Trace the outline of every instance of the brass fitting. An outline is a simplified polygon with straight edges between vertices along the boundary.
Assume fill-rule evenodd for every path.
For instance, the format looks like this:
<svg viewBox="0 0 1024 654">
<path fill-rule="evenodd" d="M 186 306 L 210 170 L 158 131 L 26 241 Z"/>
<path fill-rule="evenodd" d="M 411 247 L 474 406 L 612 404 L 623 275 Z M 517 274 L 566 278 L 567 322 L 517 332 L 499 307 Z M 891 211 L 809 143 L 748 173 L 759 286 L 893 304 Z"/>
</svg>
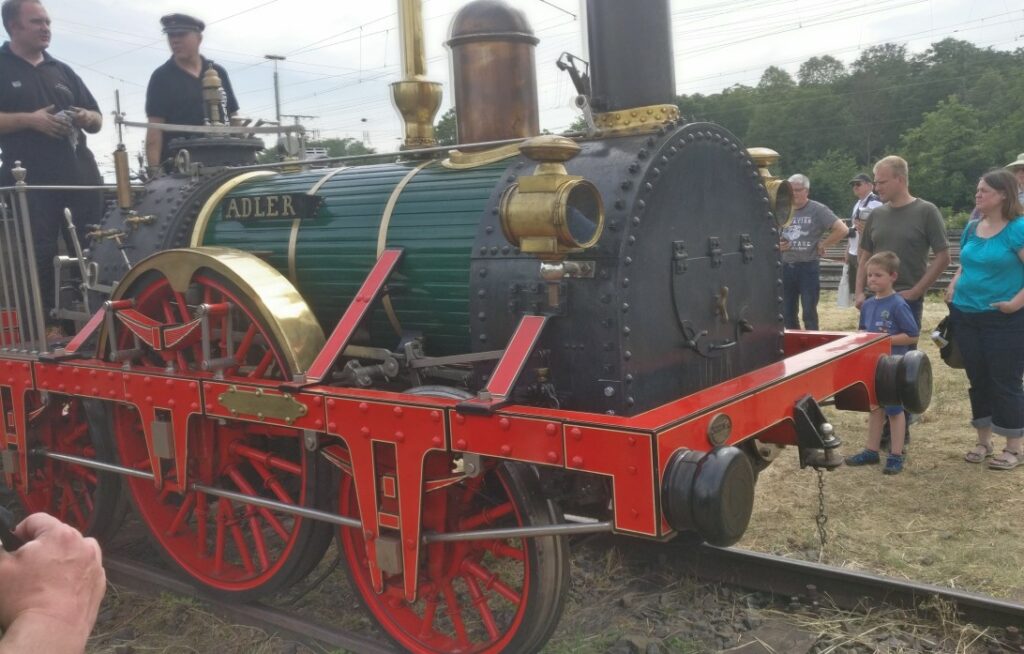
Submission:
<svg viewBox="0 0 1024 654">
<path fill-rule="evenodd" d="M 403 79 L 391 85 L 392 99 L 405 124 L 405 138 L 403 149 L 426 147 L 436 144 L 433 120 L 440 106 L 442 97 L 442 85 L 426 79 L 427 68 L 424 41 L 424 27 L 422 15 L 422 0 L 400 0 L 399 9 Z"/>
<path fill-rule="evenodd" d="M 529 139 L 520 146 L 520 152 L 538 164 L 531 176 L 523 176 L 503 193 L 500 203 L 500 221 L 505 238 L 524 253 L 532 254 L 545 261 L 562 261 L 569 253 L 582 251 L 595 245 L 603 232 L 604 220 L 603 200 L 596 186 L 582 177 L 569 175 L 564 164 L 580 152 L 580 146 L 570 139 L 560 136 L 546 135 Z"/>
<path fill-rule="evenodd" d="M 202 94 L 205 110 L 206 118 L 209 124 L 224 124 L 228 121 L 224 110 L 222 82 L 216 70 L 211 65 L 204 73 L 202 79 Z"/>
<path fill-rule="evenodd" d="M 795 210 L 792 189 L 788 181 L 774 176 L 769 167 L 774 165 L 780 160 L 780 155 L 772 149 L 760 147 L 756 147 L 746 150 L 754 162 L 768 192 L 771 208 L 780 227 L 788 225 L 792 219 Z"/>
</svg>

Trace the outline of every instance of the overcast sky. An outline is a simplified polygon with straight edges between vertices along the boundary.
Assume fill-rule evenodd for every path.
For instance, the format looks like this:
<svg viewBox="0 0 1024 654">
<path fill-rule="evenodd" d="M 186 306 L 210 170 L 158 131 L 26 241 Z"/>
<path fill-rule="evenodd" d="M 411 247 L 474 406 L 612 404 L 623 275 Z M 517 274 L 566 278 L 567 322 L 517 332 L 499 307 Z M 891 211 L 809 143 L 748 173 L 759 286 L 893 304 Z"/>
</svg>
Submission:
<svg viewBox="0 0 1024 654">
<path fill-rule="evenodd" d="M 305 0 L 47 0 L 46 5 L 54 24 L 50 54 L 72 65 L 93 92 L 107 117 L 103 131 L 89 142 L 103 168 L 107 167 L 117 137 L 108 113 L 113 110 L 115 90 L 120 91 L 122 109 L 130 120 L 143 121 L 145 89 L 150 73 L 170 56 L 158 22 L 160 15 L 178 11 L 193 14 L 208 22 L 202 52 L 227 68 L 245 116 L 274 119 L 273 66 L 263 55 L 272 54 L 288 57 L 279 66 L 282 113 L 315 116 L 302 122 L 325 136 L 365 139 L 380 151 L 397 148 L 402 126 L 390 103 L 388 84 L 400 78 L 396 1 Z M 951 36 L 999 50 L 1024 48 L 1024 5 L 1015 0 L 671 0 L 678 93 L 714 93 L 734 84 L 756 84 L 764 67 L 775 64 L 795 74 L 800 63 L 812 56 L 830 54 L 849 64 L 863 48 L 889 41 L 905 43 L 913 53 L 923 51 L 930 43 Z M 573 84 L 553 66 L 560 52 L 584 53 L 578 0 L 509 0 L 525 11 L 540 41 L 537 56 L 542 127 L 555 131 L 566 128 L 575 118 Z M 451 96 L 447 52 L 443 45 L 452 16 L 464 0 L 424 0 L 430 78 L 445 84 L 444 112 Z M 124 135 L 130 152 L 138 151 L 144 134 L 134 129 Z"/>
</svg>

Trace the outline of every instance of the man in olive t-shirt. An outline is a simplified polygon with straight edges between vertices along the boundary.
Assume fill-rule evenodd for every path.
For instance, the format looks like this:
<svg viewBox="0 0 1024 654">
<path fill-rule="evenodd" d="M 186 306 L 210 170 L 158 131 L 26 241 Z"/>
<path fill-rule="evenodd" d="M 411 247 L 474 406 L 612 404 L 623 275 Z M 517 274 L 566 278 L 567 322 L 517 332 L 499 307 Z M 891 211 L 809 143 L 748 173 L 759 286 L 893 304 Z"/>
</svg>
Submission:
<svg viewBox="0 0 1024 654">
<path fill-rule="evenodd" d="M 944 223 L 940 211 L 931 203 L 912 196 L 909 191 L 907 162 L 899 157 L 889 155 L 874 165 L 876 191 L 885 204 L 872 212 L 865 226 L 859 247 L 859 264 L 856 285 L 856 305 L 859 309 L 865 300 L 866 262 L 875 252 L 892 251 L 900 258 L 899 276 L 893 287 L 909 304 L 920 328 L 925 293 L 949 264 L 950 258 Z M 929 249 L 934 253 L 933 261 L 928 262 Z"/>
</svg>

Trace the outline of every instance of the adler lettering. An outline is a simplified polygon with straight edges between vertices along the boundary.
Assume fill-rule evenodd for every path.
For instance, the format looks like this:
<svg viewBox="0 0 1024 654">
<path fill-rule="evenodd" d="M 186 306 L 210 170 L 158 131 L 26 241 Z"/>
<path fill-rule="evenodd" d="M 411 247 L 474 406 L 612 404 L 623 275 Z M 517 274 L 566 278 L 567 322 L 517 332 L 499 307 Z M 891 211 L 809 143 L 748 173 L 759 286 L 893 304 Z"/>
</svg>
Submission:
<svg viewBox="0 0 1024 654">
<path fill-rule="evenodd" d="M 295 207 L 295 201 L 292 195 L 273 195 L 271 196 L 262 196 L 235 198 L 229 200 L 223 214 L 224 220 L 235 220 L 242 221 L 260 218 L 298 218 Z M 300 207 L 305 205 L 300 203 Z"/>
</svg>

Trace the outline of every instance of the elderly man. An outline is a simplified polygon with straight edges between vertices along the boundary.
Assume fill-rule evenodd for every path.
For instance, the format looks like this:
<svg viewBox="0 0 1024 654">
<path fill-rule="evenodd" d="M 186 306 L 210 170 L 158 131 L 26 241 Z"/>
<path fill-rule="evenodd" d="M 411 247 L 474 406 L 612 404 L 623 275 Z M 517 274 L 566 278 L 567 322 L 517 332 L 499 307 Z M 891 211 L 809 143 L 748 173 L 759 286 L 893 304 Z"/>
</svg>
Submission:
<svg viewBox="0 0 1024 654">
<path fill-rule="evenodd" d="M 823 204 L 809 199 L 810 181 L 805 175 L 795 174 L 788 179 L 793 191 L 795 212 L 792 220 L 782 233 L 780 244 L 783 262 L 783 292 L 785 328 L 799 330 L 798 301 L 802 306 L 804 327 L 809 330 L 819 329 L 817 309 L 820 292 L 820 257 L 826 249 L 847 236 L 849 228 Z"/>
<path fill-rule="evenodd" d="M 47 52 L 51 39 L 50 17 L 39 0 L 6 0 L 2 5 L 2 21 L 11 39 L 0 48 L 0 147 L 2 154 L 0 187 L 14 184 L 12 170 L 18 160 L 27 171 L 27 182 L 31 185 L 62 186 L 99 184 L 101 178 L 93 155 L 87 146 L 85 132 L 97 133 L 102 125 L 102 118 L 95 100 L 83 82 L 69 66 L 55 59 Z M 102 196 L 96 191 L 32 191 L 27 196 L 44 311 L 51 326 L 58 328 L 50 313 L 54 302 L 54 259 L 58 250 L 58 239 L 63 232 L 65 207 L 71 209 L 80 238 L 84 235 L 84 225 L 99 222 L 103 211 Z"/>
<path fill-rule="evenodd" d="M 884 205 L 873 210 L 867 221 L 859 246 L 859 267 L 856 285 L 856 304 L 858 308 L 863 304 L 866 276 L 864 266 L 872 254 L 881 251 L 893 251 L 899 258 L 901 263 L 898 278 L 893 288 L 908 301 L 920 328 L 925 293 L 950 263 L 949 247 L 942 215 L 934 204 L 912 196 L 909 190 L 909 174 L 907 162 L 898 156 L 888 156 L 874 165 L 875 189 Z M 928 262 L 929 250 L 935 254 L 932 262 Z"/>
<path fill-rule="evenodd" d="M 203 125 L 205 118 L 202 94 L 202 75 L 210 66 L 217 72 L 227 97 L 227 116 L 235 116 L 239 107 L 226 71 L 220 66 L 208 60 L 198 53 L 206 23 L 196 18 L 183 14 L 169 14 L 160 19 L 172 53 L 171 58 L 157 69 L 150 78 L 146 96 L 146 108 L 147 120 L 152 123 L 166 123 L 182 125 Z M 146 137 L 147 160 L 152 172 L 170 156 L 169 142 L 176 138 L 187 138 L 194 135 L 150 129 Z"/>
<path fill-rule="evenodd" d="M 1006 165 L 1005 168 L 1015 174 L 1018 186 L 1018 197 L 1021 203 L 1024 204 L 1024 152 L 1018 155 L 1017 159 Z"/>
</svg>

